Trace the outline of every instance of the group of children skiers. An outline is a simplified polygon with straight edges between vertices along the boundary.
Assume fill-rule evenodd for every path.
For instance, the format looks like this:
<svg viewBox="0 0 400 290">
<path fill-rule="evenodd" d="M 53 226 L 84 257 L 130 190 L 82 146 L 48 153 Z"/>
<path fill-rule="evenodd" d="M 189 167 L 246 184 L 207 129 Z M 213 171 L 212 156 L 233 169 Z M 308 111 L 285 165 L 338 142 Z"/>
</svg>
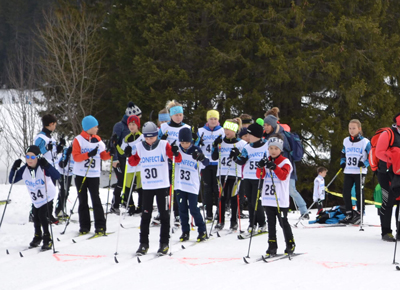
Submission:
<svg viewBox="0 0 400 290">
<path fill-rule="evenodd" d="M 166 255 L 169 249 L 170 215 L 174 212 L 174 222 L 181 224 L 182 234 L 179 240 L 184 241 L 190 239 L 189 212 L 198 228 L 197 242 L 207 240 L 206 222 L 212 222 L 217 232 L 225 228 L 225 213 L 229 204 L 230 208 L 229 231 L 236 231 L 242 212 L 244 196 L 248 197 L 249 227 L 242 235 L 246 237 L 269 231 L 267 256 L 275 255 L 277 250 L 276 219 L 282 227 L 286 244 L 285 253 L 292 254 L 295 249 L 294 237 L 287 217 L 290 204 L 289 193 L 295 167 L 288 139 L 284 131 L 291 130 L 271 114 L 255 121 L 248 115 L 226 120 L 221 127 L 219 111 L 209 110 L 206 115 L 207 123 L 196 132 L 183 122 L 184 113 L 182 105 L 175 101 L 169 101 L 158 117 L 158 126 L 152 122 L 147 122 L 141 127 L 141 110 L 130 101 L 121 124 L 117 124 L 107 147 L 98 135 L 98 121 L 90 115 L 82 119 L 82 133 L 74 138 L 71 146 L 67 147 L 63 137 L 58 144 L 51 135 L 58 122 L 53 115 L 42 116 L 43 128 L 35 139 L 35 144 L 26 149 L 25 164 L 21 167 L 22 159 L 15 160 L 9 176 L 11 184 L 23 179 L 32 198 L 32 212 L 35 232 L 30 247 L 38 247 L 43 240 L 42 249 L 50 249 L 53 244 L 48 223 L 57 223 L 56 217 L 66 216 L 66 199 L 73 174 L 78 193 L 80 236 L 89 233 L 91 229 L 90 213 L 88 203 L 88 190 L 91 197 L 93 208 L 95 236 L 106 235 L 106 222 L 104 210 L 99 195 L 101 160 L 112 159 L 118 182 L 110 212 L 120 214 L 120 206 L 124 204 L 129 214 L 141 213 L 139 246 L 136 255 L 145 255 L 149 248 L 149 229 L 152 217 L 154 196 L 157 202 L 158 214 L 157 219 L 161 225 L 159 255 Z M 358 224 L 364 208 L 362 186 L 369 164 L 368 157 L 371 146 L 370 141 L 362 136 L 361 122 L 352 119 L 349 124 L 349 136 L 344 139 L 340 165 L 345 174 L 343 194 L 347 215 L 342 222 Z M 313 199 L 321 212 L 325 196 L 325 184 L 326 168 L 319 167 L 315 178 Z M 53 200 L 56 196 L 56 183 L 58 179 L 61 186 L 54 218 L 53 214 Z M 355 184 L 358 210 L 352 210 L 351 191 Z M 399 138 L 400 117 L 397 115 L 396 124 L 392 130 L 396 136 L 395 145 Z M 197 202 L 200 193 L 205 210 L 205 217 L 201 215 Z M 135 207 L 131 192 L 134 188 L 139 194 L 139 200 Z M 391 234 L 390 225 L 382 237 L 386 241 Z M 386 153 L 387 163 L 391 160 Z"/>
</svg>

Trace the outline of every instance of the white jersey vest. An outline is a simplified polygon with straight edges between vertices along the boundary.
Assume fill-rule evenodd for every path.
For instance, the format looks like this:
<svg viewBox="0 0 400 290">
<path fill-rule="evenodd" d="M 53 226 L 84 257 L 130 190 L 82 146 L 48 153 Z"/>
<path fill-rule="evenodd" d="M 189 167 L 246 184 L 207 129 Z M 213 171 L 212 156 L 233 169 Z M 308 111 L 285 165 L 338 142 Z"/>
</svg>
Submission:
<svg viewBox="0 0 400 290">
<path fill-rule="evenodd" d="M 258 163 L 264 156 L 268 157 L 269 155 L 268 149 L 268 145 L 266 142 L 264 145 L 258 148 L 254 148 L 248 144 L 244 147 L 248 154 L 248 159 L 243 168 L 243 179 L 251 179 L 255 180 L 258 179 L 256 175 L 256 174 Z"/>
<path fill-rule="evenodd" d="M 325 198 L 325 182 L 323 177 L 319 175 L 315 178 L 314 182 L 313 201 L 317 203 L 318 199 L 324 200 Z"/>
<path fill-rule="evenodd" d="M 178 139 L 180 130 L 185 127 L 191 129 L 191 128 L 189 125 L 185 124 L 183 126 L 179 127 L 173 127 L 171 126 L 167 123 L 162 123 L 160 129 L 163 135 L 164 134 L 167 132 L 168 135 L 167 140 L 169 144 L 171 144 L 175 141 L 177 141 L 176 143 L 177 147 L 179 144 Z"/>
<path fill-rule="evenodd" d="M 358 163 L 360 160 L 364 163 L 368 159 L 368 155 L 365 149 L 369 142 L 368 138 L 364 138 L 357 142 L 351 142 L 349 137 L 347 137 L 343 140 L 343 144 L 345 149 L 346 166 L 344 170 L 344 174 L 360 174 L 360 168 L 358 167 Z M 362 168 L 362 174 L 367 174 L 367 168 Z"/>
<path fill-rule="evenodd" d="M 220 158 L 220 163 L 218 166 L 218 176 L 226 176 L 224 175 L 232 176 L 236 176 L 236 168 L 237 170 L 237 174 L 238 178 L 242 178 L 242 166 L 236 165 L 238 166 L 235 166 L 235 162 L 233 160 L 229 159 L 228 158 L 233 147 L 234 147 L 238 148 L 240 152 L 247 143 L 243 140 L 240 140 L 234 144 L 230 144 L 226 143 L 223 141 L 221 144 L 220 155 L 219 160 Z"/>
<path fill-rule="evenodd" d="M 286 179 L 282 181 L 275 174 L 273 170 L 272 173 L 273 180 L 275 187 L 274 187 L 272 182 L 271 177 L 270 170 L 267 170 L 263 185 L 261 194 L 262 202 L 262 206 L 266 206 L 277 207 L 276 198 L 274 192 L 276 192 L 279 204 L 279 207 L 284 208 L 288 208 L 290 204 L 289 201 L 289 192 L 290 176 L 293 169 L 292 165 L 287 157 L 279 164 L 277 166 L 281 167 L 286 164 L 290 164 L 290 171 Z"/>
<path fill-rule="evenodd" d="M 204 128 L 199 128 L 198 131 L 198 135 L 201 137 L 203 135 L 202 139 L 204 144 L 205 145 L 200 147 L 202 150 L 204 155 L 211 161 L 212 161 L 211 154 L 212 156 L 212 145 L 215 139 L 221 134 L 223 139 L 225 136 L 224 130 L 221 126 L 221 128 L 215 131 L 210 131 Z"/>
<path fill-rule="evenodd" d="M 101 168 L 101 164 L 100 153 L 106 150 L 105 145 L 103 141 L 95 143 L 91 143 L 80 135 L 75 137 L 79 143 L 81 148 L 81 153 L 85 153 L 89 152 L 98 146 L 97 154 L 93 158 L 93 160 L 90 165 L 91 158 L 81 162 L 74 162 L 73 173 L 78 176 L 85 176 L 87 171 L 87 177 L 100 177 Z M 90 163 L 89 171 L 88 168 Z"/>
<path fill-rule="evenodd" d="M 132 147 L 132 155 L 135 155 L 136 153 L 137 152 L 133 150 L 136 149 L 135 145 L 139 143 L 144 141 L 145 139 L 142 133 L 136 140 L 128 143 L 125 142 L 125 137 L 120 147 L 122 150 L 126 150 L 125 149 L 128 145 Z M 131 173 L 135 172 L 135 169 L 138 173 L 140 170 L 140 163 L 135 167 L 130 165 L 128 161 L 127 166 L 127 173 Z M 135 168 L 136 167 L 136 170 Z"/>
<path fill-rule="evenodd" d="M 174 189 L 198 195 L 199 191 L 199 177 L 198 172 L 197 161 L 193 159 L 191 154 L 188 154 L 182 151 L 180 147 L 179 147 L 182 158 L 182 162 L 175 164 L 175 180 Z M 203 162 L 199 162 L 199 170 L 202 170 L 204 167 L 202 163 Z"/>
<path fill-rule="evenodd" d="M 142 142 L 137 143 L 132 150 L 141 158 L 140 163 L 140 167 L 142 187 L 145 190 L 155 189 L 166 188 L 170 186 L 169 177 L 169 172 L 166 151 L 166 147 L 167 141 L 163 140 L 160 140 L 158 146 L 152 150 L 145 149 Z"/>
<path fill-rule="evenodd" d="M 54 199 L 56 192 L 56 188 L 52 181 L 51 177 L 43 175 L 43 170 L 39 165 L 36 171 L 36 176 L 32 176 L 27 166 L 22 175 L 23 180 L 26 185 L 30 195 L 33 204 L 36 208 L 40 208 L 48 202 Z M 47 184 L 47 190 L 45 189 Z M 45 197 L 47 193 L 47 198 Z M 45 182 L 44 177 L 46 180 Z"/>
<path fill-rule="evenodd" d="M 53 147 L 51 151 L 47 151 L 43 156 L 54 168 L 57 157 L 57 145 L 55 139 L 52 137 L 50 138 L 43 134 L 37 134 L 34 139 L 34 144 L 38 138 L 40 138 L 44 140 L 46 145 L 50 143 L 52 143 Z"/>
</svg>

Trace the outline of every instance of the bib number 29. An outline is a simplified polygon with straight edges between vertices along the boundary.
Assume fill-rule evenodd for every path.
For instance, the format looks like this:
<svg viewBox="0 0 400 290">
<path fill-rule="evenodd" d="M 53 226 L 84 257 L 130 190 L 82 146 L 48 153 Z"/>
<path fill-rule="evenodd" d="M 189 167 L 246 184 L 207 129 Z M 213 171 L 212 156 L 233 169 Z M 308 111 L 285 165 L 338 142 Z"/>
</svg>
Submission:
<svg viewBox="0 0 400 290">
<path fill-rule="evenodd" d="M 84 167 L 87 168 L 88 168 L 90 164 L 90 168 L 95 168 L 96 164 L 96 160 L 94 159 L 93 158 L 91 164 L 90 161 L 92 159 L 89 159 L 85 161 Z"/>
</svg>

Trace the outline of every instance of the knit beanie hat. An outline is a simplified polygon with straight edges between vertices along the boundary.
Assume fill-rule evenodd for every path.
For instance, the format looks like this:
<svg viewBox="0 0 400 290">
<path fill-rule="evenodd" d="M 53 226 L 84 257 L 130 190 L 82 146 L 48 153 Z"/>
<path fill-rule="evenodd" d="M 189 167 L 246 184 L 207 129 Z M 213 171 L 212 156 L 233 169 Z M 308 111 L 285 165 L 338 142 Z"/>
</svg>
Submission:
<svg viewBox="0 0 400 290">
<path fill-rule="evenodd" d="M 140 127 L 140 119 L 139 117 L 135 115 L 132 115 L 128 117 L 127 123 L 129 126 L 129 123 L 134 122 L 138 127 L 139 129 Z"/>
<path fill-rule="evenodd" d="M 393 119 L 393 122 L 397 125 L 395 126 L 400 126 L 400 113 L 398 113 L 398 115 L 397 113 Z"/>
<path fill-rule="evenodd" d="M 274 131 L 276 129 L 277 125 L 277 121 L 278 121 L 276 117 L 272 115 L 269 115 L 264 118 L 264 124 L 268 124 L 273 127 Z"/>
<path fill-rule="evenodd" d="M 192 133 L 190 129 L 186 127 L 183 127 L 179 132 L 179 142 L 192 142 Z"/>
<path fill-rule="evenodd" d="M 283 140 L 277 137 L 270 137 L 268 140 L 268 147 L 272 146 L 276 146 L 277 147 L 282 151 L 283 151 Z"/>
<path fill-rule="evenodd" d="M 244 135 L 248 134 L 248 132 L 247 128 L 243 127 L 239 132 L 238 136 L 240 137 L 238 138 L 242 138 Z"/>
<path fill-rule="evenodd" d="M 218 111 L 216 110 L 210 110 L 208 111 L 206 116 L 207 120 L 211 118 L 217 118 L 219 120 L 220 115 Z"/>
<path fill-rule="evenodd" d="M 84 117 L 82 121 L 82 127 L 84 131 L 87 131 L 96 126 L 98 126 L 98 122 L 96 118 L 90 115 L 89 115 L 85 117 Z"/>
<path fill-rule="evenodd" d="M 140 108 L 132 102 L 130 102 L 129 101 L 128 106 L 125 112 L 125 115 L 129 116 L 133 115 L 140 116 L 142 115 L 142 112 Z"/>
<path fill-rule="evenodd" d="M 151 123 L 150 121 L 145 123 L 142 129 L 142 133 L 144 136 L 145 137 L 153 137 L 158 136 L 158 129 L 156 125 L 152 122 Z"/>
<path fill-rule="evenodd" d="M 263 127 L 261 126 L 257 123 L 252 123 L 247 129 L 248 134 L 250 134 L 258 138 L 262 138 L 263 132 Z"/>
<path fill-rule="evenodd" d="M 32 145 L 28 147 L 26 151 L 26 153 L 30 152 L 37 156 L 40 154 L 41 154 L 41 152 L 38 146 L 34 145 Z"/>
</svg>

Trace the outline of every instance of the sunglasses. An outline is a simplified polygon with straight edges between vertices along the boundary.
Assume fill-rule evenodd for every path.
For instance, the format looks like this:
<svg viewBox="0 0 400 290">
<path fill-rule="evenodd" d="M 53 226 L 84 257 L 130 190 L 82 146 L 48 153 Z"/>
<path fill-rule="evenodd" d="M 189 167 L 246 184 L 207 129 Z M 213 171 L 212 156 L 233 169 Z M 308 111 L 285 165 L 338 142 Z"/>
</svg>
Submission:
<svg viewBox="0 0 400 290">
<path fill-rule="evenodd" d="M 35 160 L 33 159 L 39 158 L 37 156 L 33 155 L 34 156 L 26 155 L 26 157 L 25 155 L 26 159 L 30 159 Z"/>
</svg>

